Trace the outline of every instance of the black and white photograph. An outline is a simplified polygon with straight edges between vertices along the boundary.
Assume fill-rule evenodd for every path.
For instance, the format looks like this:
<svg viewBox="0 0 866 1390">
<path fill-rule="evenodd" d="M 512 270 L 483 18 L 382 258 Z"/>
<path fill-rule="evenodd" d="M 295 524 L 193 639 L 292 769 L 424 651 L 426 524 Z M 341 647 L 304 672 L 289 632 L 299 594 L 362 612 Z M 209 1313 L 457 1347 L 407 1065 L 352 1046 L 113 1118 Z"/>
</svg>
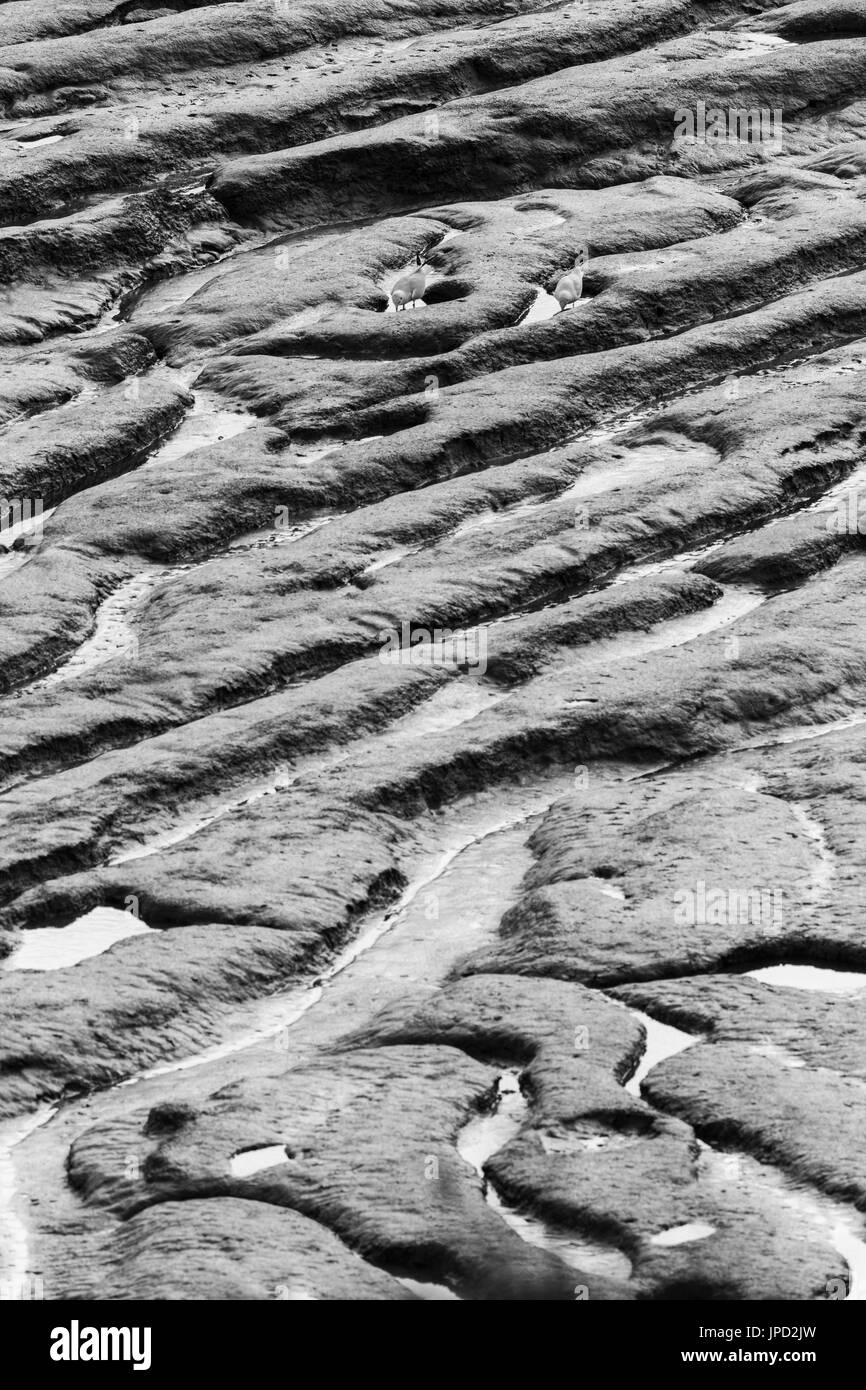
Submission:
<svg viewBox="0 0 866 1390">
<path fill-rule="evenodd" d="M 665 1348 L 645 1371 L 716 1362 L 823 1365 L 820 1339 L 856 1334 L 855 1312 L 818 1306 L 866 1297 L 866 0 L 8 0 L 0 5 L 0 1297 L 3 1334 L 49 1379 L 103 1362 L 164 1377 L 180 1318 L 318 1342 L 316 1314 L 285 1302 L 570 1303 L 570 1334 L 629 1345 L 653 1325 Z"/>
</svg>

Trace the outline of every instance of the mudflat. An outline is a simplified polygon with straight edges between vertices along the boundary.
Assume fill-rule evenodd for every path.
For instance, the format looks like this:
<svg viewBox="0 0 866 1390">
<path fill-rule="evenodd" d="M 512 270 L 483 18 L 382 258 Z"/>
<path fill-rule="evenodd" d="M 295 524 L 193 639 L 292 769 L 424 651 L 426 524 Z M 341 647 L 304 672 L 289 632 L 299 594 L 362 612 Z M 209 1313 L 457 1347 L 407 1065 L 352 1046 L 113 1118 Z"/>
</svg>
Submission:
<svg viewBox="0 0 866 1390">
<path fill-rule="evenodd" d="M 866 850 L 866 4 L 861 0 L 581 0 L 305 0 L 212 4 L 18 0 L 0 21 L 0 1286 L 60 1300 L 806 1300 L 865 1297 Z"/>
</svg>

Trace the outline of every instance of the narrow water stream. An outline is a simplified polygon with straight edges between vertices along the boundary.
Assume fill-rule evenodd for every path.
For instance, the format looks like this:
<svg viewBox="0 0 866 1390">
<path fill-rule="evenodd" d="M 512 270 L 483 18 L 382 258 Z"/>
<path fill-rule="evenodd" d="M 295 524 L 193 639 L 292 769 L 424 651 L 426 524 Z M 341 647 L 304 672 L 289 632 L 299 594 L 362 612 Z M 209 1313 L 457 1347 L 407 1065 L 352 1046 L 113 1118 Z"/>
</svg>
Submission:
<svg viewBox="0 0 866 1390">
<path fill-rule="evenodd" d="M 333 520 L 334 516 L 323 516 L 290 526 L 261 528 L 250 532 L 244 533 L 217 554 L 230 555 L 236 552 L 270 549 L 298 541 L 320 529 Z"/>
<path fill-rule="evenodd" d="M 639 1065 L 633 1075 L 625 1084 L 625 1090 L 637 1097 L 641 1097 L 641 1084 L 649 1072 L 662 1061 L 701 1041 L 701 1035 L 687 1033 L 670 1025 L 659 1022 L 644 1013 L 634 1009 L 629 1009 L 629 1013 L 644 1027 L 646 1037 L 644 1049 Z"/>
<path fill-rule="evenodd" d="M 336 1039 L 348 1026 L 359 1027 L 392 999 L 404 997 L 409 988 L 440 982 L 462 955 L 494 939 L 501 915 L 516 898 L 523 875 L 534 862 L 526 844 L 536 818 L 556 800 L 574 790 L 572 774 L 558 774 L 527 788 L 489 794 L 430 818 L 420 835 L 412 881 L 395 904 L 366 918 L 358 933 L 317 977 L 243 1010 L 238 1016 L 247 1026 L 226 1040 L 186 1058 L 156 1066 L 121 1084 L 126 1088 L 147 1079 L 199 1067 L 240 1052 L 291 1028 L 294 1055 Z M 314 1008 L 326 996 L 329 1008 Z"/>
<path fill-rule="evenodd" d="M 724 588 L 721 599 L 696 611 L 662 620 L 645 629 L 620 629 L 607 638 L 599 638 L 578 647 L 566 647 L 561 661 L 583 673 L 599 668 L 606 670 L 622 661 L 685 644 L 727 626 L 761 606 L 767 599 L 766 592 L 734 585 Z M 390 664 L 476 670 L 480 676 L 484 673 L 487 652 L 501 634 L 507 638 L 513 630 L 513 624 L 528 616 L 527 612 L 517 611 L 507 616 L 455 631 L 443 631 L 439 637 L 434 631 L 429 640 L 413 641 L 412 645 L 382 651 L 382 659 Z M 563 606 L 559 601 L 532 611 L 554 613 Z M 619 583 L 639 576 L 630 571 Z M 671 563 L 670 569 L 681 567 Z"/>
<path fill-rule="evenodd" d="M 457 1152 L 473 1167 L 482 1179 L 486 1199 L 490 1205 L 522 1240 L 553 1253 L 578 1272 L 600 1274 L 625 1281 L 631 1274 L 631 1263 L 622 1251 L 579 1233 L 551 1223 L 510 1203 L 500 1195 L 484 1169 L 488 1160 L 519 1132 L 528 1117 L 529 1107 L 520 1087 L 520 1073 L 514 1069 L 505 1069 L 498 1079 L 495 1102 L 489 1111 L 474 1118 L 464 1127 L 457 1139 Z"/>
<path fill-rule="evenodd" d="M 804 804 L 796 802 L 789 802 L 793 815 L 810 842 L 813 850 L 812 865 L 810 879 L 806 889 L 806 896 L 809 909 L 814 915 L 826 901 L 828 894 L 831 890 L 836 870 L 834 857 L 828 845 L 826 833 L 822 824 L 813 816 Z"/>
<path fill-rule="evenodd" d="M 229 439 L 259 423 L 258 417 L 249 412 L 225 408 L 218 397 L 210 391 L 196 389 L 195 394 L 195 404 L 172 435 L 149 456 L 147 464 L 174 462 L 190 453 L 225 439 Z"/>
<path fill-rule="evenodd" d="M 50 688 L 71 679 L 88 674 L 106 663 L 124 658 L 133 661 L 138 659 L 139 651 L 138 640 L 132 622 L 133 615 L 162 580 L 189 567 L 185 566 L 156 566 L 122 582 L 97 610 L 94 631 L 77 649 L 51 673 L 30 683 L 26 689 L 33 691 Z"/>
<path fill-rule="evenodd" d="M 866 1231 L 862 1216 L 855 1208 L 793 1181 L 781 1170 L 761 1162 L 738 1150 L 728 1154 L 698 1139 L 700 1155 L 699 1177 L 709 1178 L 709 1185 L 730 1180 L 730 1159 L 734 1162 L 738 1181 L 759 1191 L 763 1210 L 778 1210 L 782 1220 L 790 1219 L 790 1212 L 820 1226 L 846 1266 L 849 1280 L 848 1300 L 856 1301 L 866 1298 Z M 639 1097 L 641 1082 L 656 1064 L 702 1041 L 701 1037 L 659 1022 L 636 1010 L 628 1010 L 646 1029 L 646 1044 L 640 1065 L 624 1089 Z M 866 975 L 856 977 L 842 972 L 792 966 L 779 966 L 747 972 L 749 976 L 773 985 L 786 984 L 800 988 L 819 988 L 841 993 L 866 987 Z M 677 1226 L 650 1239 L 655 1246 L 679 1245 L 711 1236 L 715 1230 L 709 1223 L 693 1222 Z M 805 1064 L 799 1059 L 778 1059 L 798 1068 Z M 817 984 L 814 976 L 824 977 Z"/>
<path fill-rule="evenodd" d="M 539 815 L 575 785 L 571 772 L 539 779 L 531 788 L 500 789 L 431 817 L 419 841 L 411 882 L 396 904 L 367 918 L 357 935 L 315 979 L 294 984 L 287 990 L 239 1010 L 223 1020 L 224 1038 L 188 1056 L 148 1068 L 82 1102 L 72 1102 L 59 1110 L 57 1122 L 71 1129 L 83 1104 L 89 1124 L 126 1108 L 121 1099 L 133 1089 L 141 1092 L 141 1104 L 165 1094 L 165 1078 L 172 1077 L 170 1095 L 177 1096 L 176 1079 L 215 1063 L 213 1087 L 226 1083 L 228 1062 L 244 1066 L 243 1055 L 253 1049 L 272 1049 L 275 1037 L 282 1043 L 290 1032 L 292 1057 L 299 1061 L 370 1021 L 381 1008 L 419 986 L 440 984 L 463 954 L 494 940 L 502 913 L 514 902 L 533 859 L 526 842 Z M 18 1223 L 14 1261 L 4 1267 L 0 1250 L 0 1273 L 20 1274 L 27 1264 L 25 1228 L 15 1214 L 16 1183 L 13 1150 L 32 1132 L 30 1125 L 8 1136 L 2 1202 Z M 527 1219 L 514 1214 L 517 1225 Z M 532 1225 L 533 1237 L 542 1238 Z"/>
<path fill-rule="evenodd" d="M 822 1231 L 839 1256 L 840 1264 L 837 1271 L 828 1271 L 828 1280 L 836 1275 L 845 1279 L 847 1284 L 846 1301 L 863 1301 L 866 1297 L 866 1248 L 864 1218 L 856 1209 L 825 1196 L 813 1188 L 807 1188 L 787 1177 L 783 1172 L 739 1151 L 732 1154 L 714 1148 L 699 1140 L 699 1172 L 711 1185 L 730 1182 L 730 1160 L 734 1160 L 737 1181 L 751 1188 L 765 1213 L 777 1213 L 780 1221 L 794 1222 L 803 1227 L 813 1226 Z"/>
<path fill-rule="evenodd" d="M 789 725 L 775 732 L 771 735 L 761 734 L 732 747 L 730 752 L 738 752 L 778 747 L 803 742 L 807 742 L 863 725 L 866 721 L 866 709 L 825 721 L 827 722 Z"/>
<path fill-rule="evenodd" d="M 48 1123 L 56 1111 L 54 1107 L 45 1106 L 23 1119 L 0 1121 L 0 1301 L 18 1301 L 27 1297 L 28 1277 L 39 1272 L 32 1267 L 30 1260 L 28 1230 L 17 1206 L 17 1178 L 14 1157 L 14 1150 L 40 1127 Z"/>
<path fill-rule="evenodd" d="M 114 865 L 146 857 L 189 839 L 214 822 L 262 799 L 288 790 L 301 779 L 328 771 L 346 762 L 352 756 L 350 751 L 336 745 L 322 753 L 301 756 L 291 766 L 283 765 L 268 776 L 246 785 L 231 799 L 206 801 L 168 829 L 152 833 L 141 841 L 116 852 L 107 862 Z M 376 740 L 385 751 L 394 745 L 429 734 L 455 728 L 505 699 L 503 694 L 472 681 L 454 680 L 436 692 L 419 706 L 394 720 Z"/>
</svg>

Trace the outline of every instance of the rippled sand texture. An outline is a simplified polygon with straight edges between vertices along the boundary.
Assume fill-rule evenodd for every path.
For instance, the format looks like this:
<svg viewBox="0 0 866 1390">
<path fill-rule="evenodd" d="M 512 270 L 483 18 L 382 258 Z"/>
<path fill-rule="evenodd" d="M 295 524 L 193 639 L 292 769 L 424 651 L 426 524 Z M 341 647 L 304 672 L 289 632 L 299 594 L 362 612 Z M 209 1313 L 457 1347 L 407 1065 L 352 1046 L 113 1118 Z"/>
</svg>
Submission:
<svg viewBox="0 0 866 1390">
<path fill-rule="evenodd" d="M 490 1300 L 866 1298 L 866 936 L 866 506 L 866 4 L 859 0 L 687 4 L 687 0 L 323 0 L 154 5 L 91 0 L 19 0 L 0 11 L 0 1291 L 56 1299 Z"/>
</svg>

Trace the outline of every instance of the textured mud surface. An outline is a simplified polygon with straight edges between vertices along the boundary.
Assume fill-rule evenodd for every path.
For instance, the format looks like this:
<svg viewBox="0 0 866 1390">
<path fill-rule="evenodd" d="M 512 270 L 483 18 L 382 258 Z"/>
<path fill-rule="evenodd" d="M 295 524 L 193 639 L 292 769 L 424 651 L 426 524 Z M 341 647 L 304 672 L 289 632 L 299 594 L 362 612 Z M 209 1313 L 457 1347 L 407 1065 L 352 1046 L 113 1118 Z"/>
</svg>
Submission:
<svg viewBox="0 0 866 1390">
<path fill-rule="evenodd" d="M 345 0 L 149 5 L 97 0 L 21 0 L 0 8 L 0 1269 L 6 1293 L 41 1277 L 47 1299 L 698 1300 L 866 1298 L 866 935 L 866 554 L 866 7 L 861 0 L 585 0 Z"/>
</svg>

